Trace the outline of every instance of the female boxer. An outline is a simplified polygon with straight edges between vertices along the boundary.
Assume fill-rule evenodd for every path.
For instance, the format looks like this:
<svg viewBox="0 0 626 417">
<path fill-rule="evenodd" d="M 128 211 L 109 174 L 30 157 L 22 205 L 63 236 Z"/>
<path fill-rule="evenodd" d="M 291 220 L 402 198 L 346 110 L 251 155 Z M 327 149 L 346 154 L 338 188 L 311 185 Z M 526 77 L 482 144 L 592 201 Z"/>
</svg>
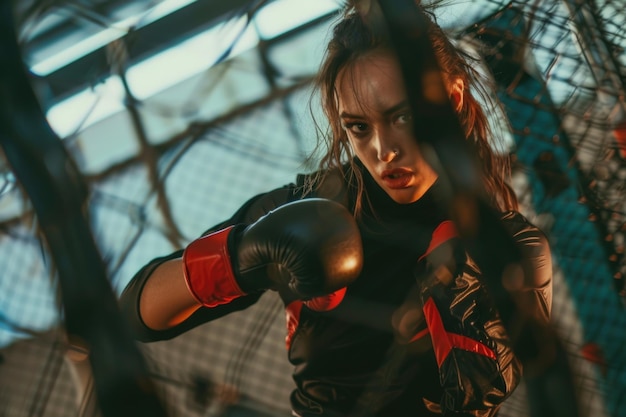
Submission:
<svg viewBox="0 0 626 417">
<path fill-rule="evenodd" d="M 294 368 L 295 388 L 290 399 L 295 416 L 423 416 L 448 415 L 493 416 L 518 383 L 524 369 L 511 348 L 507 332 L 483 282 L 480 270 L 461 244 L 449 214 L 440 208 L 443 182 L 424 154 L 418 137 L 414 137 L 413 114 L 421 109 L 411 109 L 398 61 L 391 43 L 353 7 L 348 5 L 341 20 L 335 25 L 317 81 L 330 131 L 319 146 L 325 151 L 317 172 L 299 175 L 294 183 L 253 197 L 233 215 L 181 250 L 150 262 L 136 274 L 121 297 L 122 308 L 142 341 L 164 340 L 255 303 L 266 290 L 276 290 L 284 302 L 287 315 L 287 355 Z M 469 141 L 476 145 L 481 161 L 481 177 L 492 207 L 501 213 L 501 221 L 523 253 L 522 276 L 512 291 L 531 305 L 537 320 L 548 321 L 551 302 L 551 256 L 544 235 L 517 212 L 516 196 L 507 184 L 507 169 L 490 145 L 491 134 L 485 113 L 472 93 L 477 79 L 471 63 L 448 39 L 430 12 L 420 6 L 420 12 L 428 22 L 428 35 L 438 60 L 449 98 Z"/>
</svg>

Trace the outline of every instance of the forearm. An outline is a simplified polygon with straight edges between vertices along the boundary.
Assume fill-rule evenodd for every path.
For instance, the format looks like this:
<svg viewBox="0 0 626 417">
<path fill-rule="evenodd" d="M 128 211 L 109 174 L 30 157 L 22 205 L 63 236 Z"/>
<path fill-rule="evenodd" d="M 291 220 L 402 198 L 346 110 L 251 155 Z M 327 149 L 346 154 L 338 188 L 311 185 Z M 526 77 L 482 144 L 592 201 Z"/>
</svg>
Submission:
<svg viewBox="0 0 626 417">
<path fill-rule="evenodd" d="M 191 314 L 189 311 L 195 299 L 188 300 L 183 292 L 185 284 L 180 271 L 175 265 L 180 265 L 180 258 L 182 251 L 177 251 L 170 255 L 153 259 L 143 267 L 135 274 L 122 292 L 119 302 L 120 308 L 131 329 L 139 340 L 146 341 L 160 340 L 169 337 L 159 332 L 171 327 L 176 323 L 183 321 L 183 313 Z M 177 293 L 173 300 L 169 295 L 171 293 Z"/>
<path fill-rule="evenodd" d="M 145 283 L 139 297 L 139 313 L 144 324 L 149 328 L 155 330 L 165 330 L 181 323 L 190 317 L 201 305 L 190 292 L 185 282 L 181 257 L 164 262 L 154 269 Z"/>
<path fill-rule="evenodd" d="M 233 312 L 244 309 L 255 303 L 260 297 L 262 293 L 241 297 L 228 304 L 212 308 L 198 307 L 194 298 L 188 299 L 181 286 L 181 282 L 178 268 L 176 266 L 180 261 L 180 252 L 165 257 L 155 259 L 142 268 L 131 280 L 120 297 L 120 308 L 136 339 L 143 342 L 151 342 L 171 339 L 195 327 Z M 170 295 L 177 291 L 176 302 L 172 302 Z M 182 285 L 186 286 L 183 280 Z"/>
<path fill-rule="evenodd" d="M 145 342 L 164 340 L 174 337 L 197 326 L 236 311 L 243 310 L 256 302 L 263 292 L 242 296 L 222 305 L 210 307 L 201 305 L 189 290 L 185 278 L 182 257 L 185 250 L 181 249 L 169 255 L 153 259 L 136 273 L 124 290 L 120 298 L 120 307 L 136 338 Z M 291 188 L 285 187 L 262 195 L 255 196 L 247 202 L 228 220 L 212 227 L 203 236 L 225 228 L 233 224 L 249 224 L 291 198 L 292 192 Z M 212 279 L 219 280 L 220 276 L 213 276 Z"/>
</svg>

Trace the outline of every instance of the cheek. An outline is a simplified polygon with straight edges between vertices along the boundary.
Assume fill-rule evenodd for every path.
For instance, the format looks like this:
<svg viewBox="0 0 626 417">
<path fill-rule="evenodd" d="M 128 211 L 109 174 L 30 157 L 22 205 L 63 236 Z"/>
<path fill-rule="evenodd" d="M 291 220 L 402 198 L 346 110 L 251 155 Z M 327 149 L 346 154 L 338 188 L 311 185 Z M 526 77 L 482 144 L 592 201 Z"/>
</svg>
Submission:
<svg viewBox="0 0 626 417">
<path fill-rule="evenodd" d="M 359 150 L 358 143 L 355 141 L 346 133 L 346 141 L 353 154 L 358 154 L 359 152 Z"/>
<path fill-rule="evenodd" d="M 362 145 L 352 146 L 354 156 L 361 162 L 366 171 L 373 175 L 376 171 L 376 168 L 379 162 L 377 156 L 375 152 L 371 152 L 366 148 Z"/>
<path fill-rule="evenodd" d="M 351 139 L 348 139 L 348 143 L 353 154 L 359 158 L 362 162 L 366 162 L 367 157 L 368 153 L 368 145 L 363 141 L 359 141 Z"/>
</svg>

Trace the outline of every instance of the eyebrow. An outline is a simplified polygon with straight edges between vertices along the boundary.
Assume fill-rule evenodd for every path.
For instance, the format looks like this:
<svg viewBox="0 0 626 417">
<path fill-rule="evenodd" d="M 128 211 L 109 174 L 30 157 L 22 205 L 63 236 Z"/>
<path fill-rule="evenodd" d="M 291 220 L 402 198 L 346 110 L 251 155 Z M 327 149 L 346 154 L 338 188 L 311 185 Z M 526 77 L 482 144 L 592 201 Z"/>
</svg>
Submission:
<svg viewBox="0 0 626 417">
<path fill-rule="evenodd" d="M 401 109 L 405 108 L 410 106 L 409 105 L 408 100 L 404 100 L 399 103 L 385 110 L 383 113 L 384 116 L 388 116 L 396 112 Z M 364 117 L 361 115 L 359 115 L 348 113 L 344 111 L 339 114 L 340 118 L 352 118 L 356 119 Z"/>
</svg>

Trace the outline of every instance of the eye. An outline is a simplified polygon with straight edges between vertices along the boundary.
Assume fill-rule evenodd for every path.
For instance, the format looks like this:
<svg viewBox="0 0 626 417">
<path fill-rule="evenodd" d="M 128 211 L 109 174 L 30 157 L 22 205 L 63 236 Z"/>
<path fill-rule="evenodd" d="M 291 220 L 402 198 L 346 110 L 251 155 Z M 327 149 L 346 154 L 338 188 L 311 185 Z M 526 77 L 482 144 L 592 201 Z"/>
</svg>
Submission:
<svg viewBox="0 0 626 417">
<path fill-rule="evenodd" d="M 413 118 L 411 113 L 409 112 L 403 112 L 405 113 L 401 113 L 396 116 L 396 122 L 399 124 L 407 124 L 411 123 Z"/>
<path fill-rule="evenodd" d="M 369 132 L 369 125 L 365 123 L 359 122 L 347 122 L 342 124 L 343 128 L 347 131 L 348 131 L 355 136 L 359 136 L 357 137 L 363 136 Z"/>
</svg>

